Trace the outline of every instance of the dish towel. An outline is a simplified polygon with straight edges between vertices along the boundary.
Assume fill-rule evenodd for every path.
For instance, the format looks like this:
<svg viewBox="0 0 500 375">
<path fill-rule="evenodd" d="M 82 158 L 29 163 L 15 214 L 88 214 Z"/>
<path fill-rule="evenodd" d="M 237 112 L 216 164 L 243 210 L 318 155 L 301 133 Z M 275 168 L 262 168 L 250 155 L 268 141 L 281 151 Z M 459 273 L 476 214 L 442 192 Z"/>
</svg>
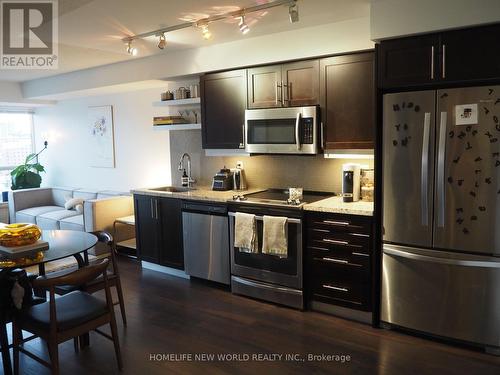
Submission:
<svg viewBox="0 0 500 375">
<path fill-rule="evenodd" d="M 235 216 L 235 236 L 234 247 L 238 247 L 240 252 L 258 253 L 257 239 L 256 222 L 255 215 L 251 214 L 237 212 Z"/>
<path fill-rule="evenodd" d="M 272 255 L 276 255 L 282 258 L 286 258 L 288 255 L 287 230 L 287 218 L 285 217 L 263 216 L 263 240 L 262 253 Z"/>
</svg>

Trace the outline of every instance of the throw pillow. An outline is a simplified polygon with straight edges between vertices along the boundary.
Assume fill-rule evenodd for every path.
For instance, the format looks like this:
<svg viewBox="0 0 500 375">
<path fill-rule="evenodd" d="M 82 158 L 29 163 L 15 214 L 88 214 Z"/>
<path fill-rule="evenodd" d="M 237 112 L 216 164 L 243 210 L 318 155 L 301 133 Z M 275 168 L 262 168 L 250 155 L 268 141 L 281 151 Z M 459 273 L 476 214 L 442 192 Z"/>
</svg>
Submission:
<svg viewBox="0 0 500 375">
<path fill-rule="evenodd" d="M 68 198 L 70 199 L 66 199 L 66 202 L 64 206 L 66 210 L 70 210 L 76 207 L 76 205 L 82 204 L 80 205 L 82 205 L 84 200 L 80 198 Z"/>
</svg>

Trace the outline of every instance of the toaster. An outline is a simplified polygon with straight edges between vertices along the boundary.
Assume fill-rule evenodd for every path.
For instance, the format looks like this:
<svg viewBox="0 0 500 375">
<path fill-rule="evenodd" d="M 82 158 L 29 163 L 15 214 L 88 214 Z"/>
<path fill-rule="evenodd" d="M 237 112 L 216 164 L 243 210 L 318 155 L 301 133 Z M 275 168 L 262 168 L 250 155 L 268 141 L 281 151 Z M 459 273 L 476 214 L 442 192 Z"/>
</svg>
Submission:
<svg viewBox="0 0 500 375">
<path fill-rule="evenodd" d="M 212 183 L 212 190 L 219 191 L 225 191 L 232 190 L 233 188 L 233 172 L 232 172 L 228 169 L 224 167 L 224 168 L 219 171 L 213 178 Z"/>
</svg>

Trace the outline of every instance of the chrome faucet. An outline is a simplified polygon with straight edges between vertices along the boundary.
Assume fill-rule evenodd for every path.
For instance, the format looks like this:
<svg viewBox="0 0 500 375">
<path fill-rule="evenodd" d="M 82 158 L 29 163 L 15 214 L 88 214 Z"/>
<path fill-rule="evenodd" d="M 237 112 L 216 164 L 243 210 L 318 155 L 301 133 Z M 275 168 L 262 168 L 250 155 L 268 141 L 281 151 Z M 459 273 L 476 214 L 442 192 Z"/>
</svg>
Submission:
<svg viewBox="0 0 500 375">
<path fill-rule="evenodd" d="M 192 185 L 196 182 L 193 178 L 192 180 L 191 167 L 191 158 L 189 154 L 188 153 L 184 153 L 181 157 L 179 161 L 178 168 L 179 171 L 183 171 L 185 169 L 184 166 L 184 159 L 186 156 L 187 160 L 187 165 L 188 183 L 188 188 L 192 188 Z"/>
</svg>

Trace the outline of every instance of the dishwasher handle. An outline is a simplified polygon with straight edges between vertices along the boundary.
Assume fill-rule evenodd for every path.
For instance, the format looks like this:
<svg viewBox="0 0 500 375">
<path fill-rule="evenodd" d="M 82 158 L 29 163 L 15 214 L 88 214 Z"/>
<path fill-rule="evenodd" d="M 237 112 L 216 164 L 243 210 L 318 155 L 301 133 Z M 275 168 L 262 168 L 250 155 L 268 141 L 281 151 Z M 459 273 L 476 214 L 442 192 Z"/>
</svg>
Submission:
<svg viewBox="0 0 500 375">
<path fill-rule="evenodd" d="M 227 215 L 227 205 L 209 204 L 191 202 L 183 202 L 182 211 L 212 215 Z"/>
</svg>

